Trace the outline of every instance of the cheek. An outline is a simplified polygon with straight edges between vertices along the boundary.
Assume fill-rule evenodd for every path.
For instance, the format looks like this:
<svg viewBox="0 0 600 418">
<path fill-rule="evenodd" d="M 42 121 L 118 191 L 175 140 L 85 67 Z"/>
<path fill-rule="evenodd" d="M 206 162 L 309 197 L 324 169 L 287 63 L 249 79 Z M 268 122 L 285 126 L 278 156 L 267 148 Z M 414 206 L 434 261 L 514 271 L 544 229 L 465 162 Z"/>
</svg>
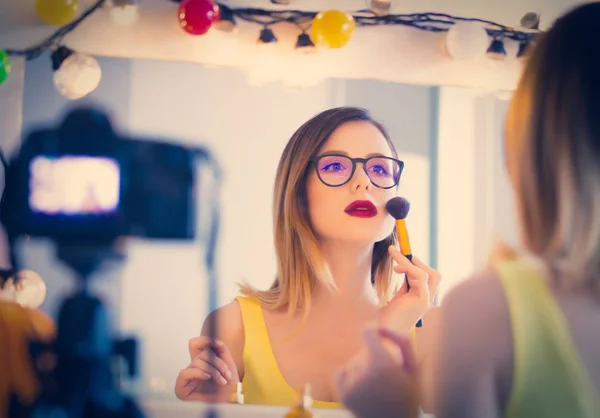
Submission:
<svg viewBox="0 0 600 418">
<path fill-rule="evenodd" d="M 332 208 L 332 196 L 334 195 L 329 188 L 321 183 L 315 175 L 310 175 L 307 181 L 307 188 L 308 212 L 312 223 L 318 222 L 318 219 L 323 217 L 327 210 Z"/>
</svg>

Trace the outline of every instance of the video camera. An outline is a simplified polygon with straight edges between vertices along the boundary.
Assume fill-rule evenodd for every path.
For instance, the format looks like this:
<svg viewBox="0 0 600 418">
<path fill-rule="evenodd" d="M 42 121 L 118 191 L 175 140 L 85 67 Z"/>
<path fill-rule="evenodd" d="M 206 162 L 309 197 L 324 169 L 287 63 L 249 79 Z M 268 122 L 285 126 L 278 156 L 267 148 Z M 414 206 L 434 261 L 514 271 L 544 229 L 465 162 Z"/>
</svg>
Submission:
<svg viewBox="0 0 600 418">
<path fill-rule="evenodd" d="M 57 128 L 36 130 L 26 138 L 19 152 L 9 164 L 5 182 L 5 191 L 0 216 L 9 236 L 47 237 L 63 241 L 82 242 L 106 241 L 121 236 L 130 236 L 152 239 L 192 240 L 195 234 L 195 214 L 194 196 L 196 152 L 179 145 L 152 140 L 120 136 L 115 132 L 107 116 L 98 110 L 82 108 L 71 111 Z"/>
<path fill-rule="evenodd" d="M 101 299 L 92 294 L 87 282 L 105 260 L 116 257 L 122 259 L 117 243 L 119 237 L 126 236 L 157 240 L 194 240 L 196 235 L 198 162 L 208 163 L 214 171 L 214 180 L 219 181 L 219 168 L 204 148 L 193 149 L 148 138 L 135 138 L 117 134 L 104 112 L 90 108 L 79 108 L 70 112 L 58 127 L 37 130 L 28 135 L 18 153 L 6 164 L 5 188 L 0 205 L 0 220 L 6 229 L 13 272 L 20 269 L 14 241 L 21 236 L 46 237 L 56 244 L 56 256 L 73 270 L 79 285 L 75 293 L 66 297 L 59 308 L 56 340 L 48 345 L 32 342 L 30 349 L 33 364 L 41 364 L 39 360 L 48 352 L 56 359 L 56 366 L 49 370 L 35 369 L 43 389 L 33 405 L 23 405 L 15 396 L 11 400 L 11 416 L 38 417 L 94 418 L 99 417 L 140 418 L 142 414 L 134 400 L 120 392 L 113 375 L 111 359 L 115 356 L 122 356 L 129 365 L 128 372 L 132 377 L 136 374 L 137 340 L 112 338 L 106 309 Z M 212 210 L 205 262 L 208 275 L 208 293 L 209 307 L 216 308 L 215 252 L 219 220 L 218 195 L 206 194 L 203 199 Z"/>
</svg>

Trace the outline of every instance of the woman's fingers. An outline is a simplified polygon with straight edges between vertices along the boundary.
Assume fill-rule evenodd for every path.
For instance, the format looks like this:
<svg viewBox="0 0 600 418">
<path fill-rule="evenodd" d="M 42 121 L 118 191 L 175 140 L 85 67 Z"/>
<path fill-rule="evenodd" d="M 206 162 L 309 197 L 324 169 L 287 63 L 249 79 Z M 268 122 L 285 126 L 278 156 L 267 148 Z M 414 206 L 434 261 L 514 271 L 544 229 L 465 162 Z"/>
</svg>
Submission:
<svg viewBox="0 0 600 418">
<path fill-rule="evenodd" d="M 220 370 L 208 361 L 200 357 L 196 357 L 196 358 L 192 360 L 191 367 L 200 370 L 220 384 L 225 385 L 228 383 L 227 378 L 222 374 Z"/>
<path fill-rule="evenodd" d="M 194 358 L 203 351 L 208 348 L 212 345 L 210 338 L 205 336 L 197 336 L 199 337 L 194 337 L 190 339 L 188 343 L 190 359 Z"/>
<path fill-rule="evenodd" d="M 205 371 L 200 368 L 191 365 L 186 368 L 181 370 L 179 375 L 184 382 L 184 385 L 193 380 L 207 380 L 212 378 L 211 374 Z"/>
<path fill-rule="evenodd" d="M 197 358 L 200 358 L 210 364 L 218 370 L 220 374 L 228 380 L 230 380 L 233 378 L 233 374 L 225 361 L 214 353 L 212 350 L 206 350 L 197 356 Z"/>
<path fill-rule="evenodd" d="M 401 335 L 389 329 L 385 328 L 380 328 L 379 333 L 380 337 L 388 340 L 394 343 L 399 349 L 401 353 L 403 361 L 403 367 L 407 372 L 412 373 L 416 371 L 417 367 L 417 362 L 410 337 L 406 335 Z"/>
<path fill-rule="evenodd" d="M 413 257 L 412 261 L 416 266 L 425 271 L 428 275 L 428 282 L 427 282 L 432 300 L 432 302 L 434 298 L 438 288 L 441 281 L 441 276 L 439 272 L 433 268 L 424 263 L 417 257 Z"/>
<path fill-rule="evenodd" d="M 405 273 L 411 279 L 423 280 L 427 281 L 428 277 L 427 271 L 414 264 L 410 261 L 399 251 L 393 246 L 390 245 L 389 252 L 392 257 L 397 264 L 394 268 L 395 271 L 399 273 Z M 413 261 L 415 258 L 413 256 Z"/>
</svg>

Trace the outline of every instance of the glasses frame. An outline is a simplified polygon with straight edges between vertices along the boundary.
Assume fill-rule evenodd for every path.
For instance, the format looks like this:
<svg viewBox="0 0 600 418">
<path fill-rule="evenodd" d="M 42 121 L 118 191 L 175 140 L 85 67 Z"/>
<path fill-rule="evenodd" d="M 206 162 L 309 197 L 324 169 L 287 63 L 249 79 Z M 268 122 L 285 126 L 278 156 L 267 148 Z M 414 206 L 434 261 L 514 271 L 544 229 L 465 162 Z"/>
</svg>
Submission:
<svg viewBox="0 0 600 418">
<path fill-rule="evenodd" d="M 363 167 L 363 170 L 369 179 L 370 183 L 376 187 L 382 189 L 390 189 L 397 186 L 400 181 L 404 167 L 404 161 L 395 158 L 384 156 L 373 156 L 366 158 L 352 158 L 343 154 L 324 154 L 319 156 L 314 156 L 309 159 L 309 163 L 315 164 L 315 170 L 320 181 L 328 187 L 340 187 L 348 183 L 353 177 L 356 171 L 357 163 L 362 163 Z M 352 170 L 347 180 L 339 185 L 331 185 L 325 182 L 322 178 L 318 168 L 319 162 L 322 158 L 329 157 L 342 157 L 352 161 Z M 399 175 L 394 184 L 388 187 L 383 187 L 375 184 L 369 175 L 366 168 L 367 162 L 373 159 L 386 159 L 394 161 L 399 164 Z"/>
</svg>

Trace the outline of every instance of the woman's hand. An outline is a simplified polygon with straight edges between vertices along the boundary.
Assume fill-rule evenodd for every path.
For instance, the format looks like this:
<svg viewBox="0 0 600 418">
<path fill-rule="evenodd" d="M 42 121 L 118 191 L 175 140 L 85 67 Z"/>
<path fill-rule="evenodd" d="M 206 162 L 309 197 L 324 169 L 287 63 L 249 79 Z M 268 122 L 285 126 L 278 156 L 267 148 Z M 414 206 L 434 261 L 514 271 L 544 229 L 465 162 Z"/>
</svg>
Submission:
<svg viewBox="0 0 600 418">
<path fill-rule="evenodd" d="M 402 336 L 388 330 L 368 329 L 365 333 L 365 338 L 368 350 L 368 361 L 351 361 L 338 375 L 337 385 L 340 398 L 344 405 L 358 418 L 376 417 L 381 418 L 416 418 L 419 414 L 420 405 L 419 388 L 417 380 L 417 364 L 409 336 Z M 390 353 L 389 348 L 390 344 L 396 348 L 396 353 Z"/>
<path fill-rule="evenodd" d="M 426 265 L 414 255 L 411 262 L 394 246 L 389 246 L 389 253 L 396 263 L 394 271 L 400 274 L 405 274 L 410 286 L 410 291 L 406 285 L 406 280 L 403 281 L 402 286 L 396 295 L 382 310 L 380 318 L 380 325 L 385 328 L 393 330 L 399 333 L 408 333 L 433 304 L 434 298 L 441 279 L 440 274 L 434 269 Z"/>
<path fill-rule="evenodd" d="M 190 357 L 192 361 L 188 367 L 180 371 L 176 383 L 175 393 L 178 398 L 184 400 L 196 400 L 206 402 L 229 402 L 232 394 L 232 386 L 239 381 L 239 374 L 235 363 L 228 349 L 223 342 L 216 340 L 212 341 L 209 337 L 202 336 L 191 339 L 189 343 Z"/>
</svg>

